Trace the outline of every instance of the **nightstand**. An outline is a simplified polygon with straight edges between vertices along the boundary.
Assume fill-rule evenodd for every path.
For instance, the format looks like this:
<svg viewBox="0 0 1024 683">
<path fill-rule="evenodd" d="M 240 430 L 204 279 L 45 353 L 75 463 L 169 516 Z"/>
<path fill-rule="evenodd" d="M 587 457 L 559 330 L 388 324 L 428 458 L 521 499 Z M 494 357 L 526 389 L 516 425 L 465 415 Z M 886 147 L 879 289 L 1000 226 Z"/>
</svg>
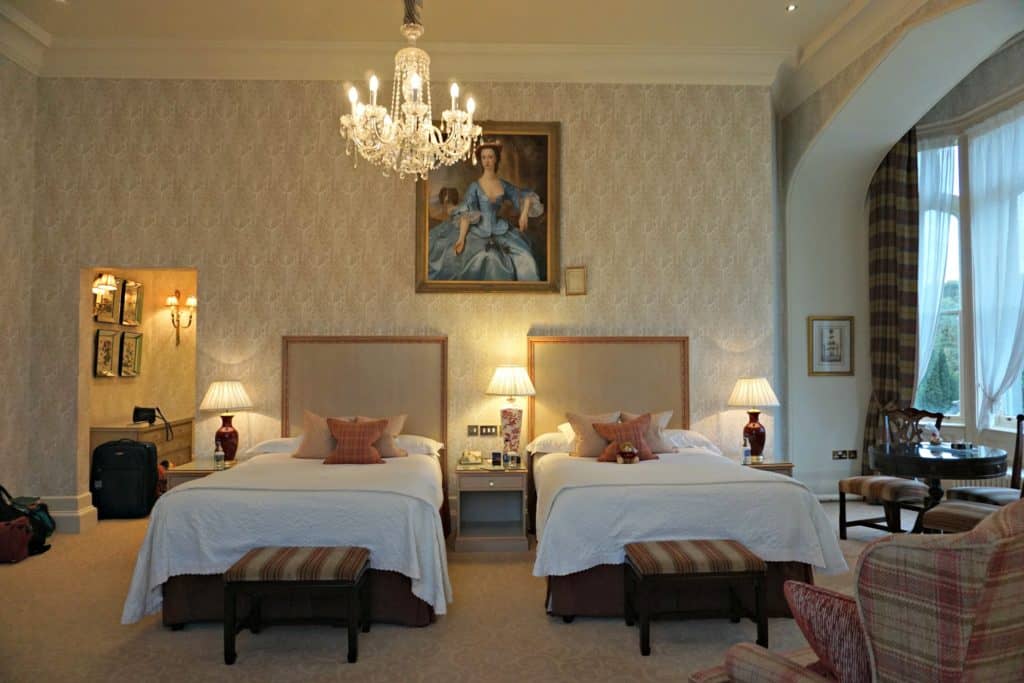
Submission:
<svg viewBox="0 0 1024 683">
<path fill-rule="evenodd" d="M 207 476 L 217 471 L 214 467 L 212 458 L 203 458 L 205 459 L 193 460 L 173 467 L 167 470 L 167 489 L 169 490 L 180 484 Z M 229 469 L 237 463 L 237 459 L 225 462 L 225 469 Z"/>
<path fill-rule="evenodd" d="M 456 466 L 458 526 L 455 542 L 455 552 L 491 551 L 525 551 L 530 548 L 526 532 L 526 485 L 527 473 L 525 469 L 505 470 L 476 467 Z"/>
<path fill-rule="evenodd" d="M 758 463 L 744 463 L 744 466 L 751 467 L 757 469 L 770 471 L 792 477 L 793 473 L 794 464 L 791 462 L 768 460 Z"/>
</svg>

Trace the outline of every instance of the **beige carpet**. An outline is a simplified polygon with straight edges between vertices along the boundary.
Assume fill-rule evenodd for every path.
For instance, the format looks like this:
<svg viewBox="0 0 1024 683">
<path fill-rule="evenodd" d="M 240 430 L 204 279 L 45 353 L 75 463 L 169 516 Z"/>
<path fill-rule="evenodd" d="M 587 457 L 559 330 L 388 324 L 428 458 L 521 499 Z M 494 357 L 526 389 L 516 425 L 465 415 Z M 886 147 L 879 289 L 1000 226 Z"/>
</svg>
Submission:
<svg viewBox="0 0 1024 683">
<path fill-rule="evenodd" d="M 577 619 L 572 625 L 544 615 L 545 581 L 531 576 L 532 554 L 449 554 L 454 600 L 448 614 L 426 629 L 378 625 L 361 637 L 359 662 L 345 663 L 345 630 L 318 626 L 272 626 L 255 636 L 246 631 L 238 635 L 238 662 L 229 668 L 222 661 L 222 632 L 218 624 L 193 625 L 177 633 L 161 627 L 157 614 L 129 627 L 118 623 L 137 551 L 145 531 L 146 520 L 110 520 L 85 535 L 57 535 L 49 552 L 14 565 L 0 565 L 0 682 L 139 680 L 152 681 L 212 680 L 305 681 L 317 680 L 410 681 L 545 681 L 585 678 L 591 681 L 619 680 L 682 681 L 690 671 L 719 663 L 730 644 L 754 639 L 755 627 L 749 620 L 733 625 L 727 619 L 652 623 L 652 656 L 640 657 L 637 628 L 627 628 L 620 619 Z M 771 649 L 789 649 L 805 643 L 791 619 L 773 619 L 770 623 Z M 851 566 L 866 540 L 881 533 L 858 528 L 842 546 Z M 849 592 L 851 576 L 819 577 L 820 584 Z M 858 503 L 850 517 L 866 516 Z M 825 507 L 835 519 L 835 503 Z"/>
</svg>

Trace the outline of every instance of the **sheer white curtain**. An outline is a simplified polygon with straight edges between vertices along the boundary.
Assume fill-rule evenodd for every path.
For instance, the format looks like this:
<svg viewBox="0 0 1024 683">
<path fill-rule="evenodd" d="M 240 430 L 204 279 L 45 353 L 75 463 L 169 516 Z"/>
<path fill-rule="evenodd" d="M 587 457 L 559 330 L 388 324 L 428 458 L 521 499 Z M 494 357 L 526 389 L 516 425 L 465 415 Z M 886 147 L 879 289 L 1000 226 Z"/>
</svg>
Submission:
<svg viewBox="0 0 1024 683">
<path fill-rule="evenodd" d="M 1024 230 L 1024 102 L 968 131 L 969 138 L 971 218 L 971 241 L 974 287 L 974 332 L 978 389 L 977 428 L 982 429 L 990 426 L 999 399 L 1015 382 L 1024 367 Z"/>
<path fill-rule="evenodd" d="M 954 194 L 956 173 L 958 161 L 956 144 L 953 138 L 919 141 L 918 162 L 919 210 L 918 317 L 917 385 L 924 378 L 933 349 L 945 276 L 951 217 L 959 215 L 959 199 Z"/>
</svg>

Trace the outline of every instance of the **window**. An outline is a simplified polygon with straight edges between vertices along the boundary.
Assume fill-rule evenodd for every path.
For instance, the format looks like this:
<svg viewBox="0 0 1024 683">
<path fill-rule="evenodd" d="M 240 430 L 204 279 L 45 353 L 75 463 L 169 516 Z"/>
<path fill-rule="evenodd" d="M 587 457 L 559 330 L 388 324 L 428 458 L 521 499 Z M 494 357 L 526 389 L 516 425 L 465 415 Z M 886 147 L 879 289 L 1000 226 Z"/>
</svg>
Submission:
<svg viewBox="0 0 1024 683">
<path fill-rule="evenodd" d="M 931 354 L 925 372 L 921 374 L 916 396 L 915 407 L 926 410 L 940 412 L 948 416 L 961 416 L 961 375 L 960 370 L 961 348 L 961 317 L 962 313 L 961 296 L 959 219 L 952 215 L 948 219 L 948 242 L 938 315 Z"/>
</svg>

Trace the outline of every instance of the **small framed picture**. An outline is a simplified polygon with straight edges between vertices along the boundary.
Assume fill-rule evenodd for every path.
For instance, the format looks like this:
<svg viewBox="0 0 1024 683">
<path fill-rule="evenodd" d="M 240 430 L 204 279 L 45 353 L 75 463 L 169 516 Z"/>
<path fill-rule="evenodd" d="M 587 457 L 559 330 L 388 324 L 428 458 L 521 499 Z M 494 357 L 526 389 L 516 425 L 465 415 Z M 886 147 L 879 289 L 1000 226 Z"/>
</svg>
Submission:
<svg viewBox="0 0 1024 683">
<path fill-rule="evenodd" d="M 118 332 L 100 329 L 96 330 L 95 347 L 94 376 L 99 377 L 117 377 L 117 342 Z"/>
<path fill-rule="evenodd" d="M 122 297 L 121 288 L 122 280 L 115 278 L 116 289 L 112 291 L 105 291 L 96 295 L 94 319 L 98 322 L 111 323 L 118 324 L 121 320 L 121 305 Z"/>
<path fill-rule="evenodd" d="M 141 324 L 142 306 L 142 296 L 143 284 L 129 280 L 123 280 L 122 291 L 121 315 L 120 324 L 128 326 L 137 326 Z"/>
<path fill-rule="evenodd" d="M 850 316 L 809 316 L 807 320 L 808 372 L 809 376 L 854 375 L 854 318 Z"/>
<path fill-rule="evenodd" d="M 121 347 L 119 370 L 119 374 L 123 377 L 134 377 L 139 375 L 141 370 L 142 348 L 142 334 L 133 332 L 122 332 Z"/>
<path fill-rule="evenodd" d="M 565 269 L 565 296 L 572 296 L 585 295 L 587 292 L 586 266 L 572 266 Z"/>
<path fill-rule="evenodd" d="M 491 453 L 491 467 L 502 467 L 502 453 L 499 451 L 495 451 Z"/>
</svg>

